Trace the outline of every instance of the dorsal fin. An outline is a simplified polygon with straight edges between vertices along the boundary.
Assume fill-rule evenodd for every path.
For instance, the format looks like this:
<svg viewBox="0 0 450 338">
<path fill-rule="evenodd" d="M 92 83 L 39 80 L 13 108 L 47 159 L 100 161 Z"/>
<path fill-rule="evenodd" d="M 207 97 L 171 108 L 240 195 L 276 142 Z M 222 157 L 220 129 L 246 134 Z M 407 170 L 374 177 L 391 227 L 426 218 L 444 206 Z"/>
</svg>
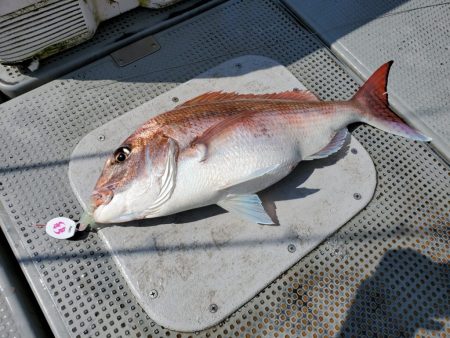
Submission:
<svg viewBox="0 0 450 338">
<path fill-rule="evenodd" d="M 176 108 L 208 103 L 214 102 L 218 102 L 236 100 L 246 100 L 257 99 L 297 101 L 314 102 L 318 102 L 319 100 L 314 94 L 309 91 L 305 90 L 298 90 L 293 91 L 287 91 L 278 93 L 262 94 L 241 94 L 234 92 L 209 92 L 196 97 L 181 104 L 176 107 Z"/>
</svg>

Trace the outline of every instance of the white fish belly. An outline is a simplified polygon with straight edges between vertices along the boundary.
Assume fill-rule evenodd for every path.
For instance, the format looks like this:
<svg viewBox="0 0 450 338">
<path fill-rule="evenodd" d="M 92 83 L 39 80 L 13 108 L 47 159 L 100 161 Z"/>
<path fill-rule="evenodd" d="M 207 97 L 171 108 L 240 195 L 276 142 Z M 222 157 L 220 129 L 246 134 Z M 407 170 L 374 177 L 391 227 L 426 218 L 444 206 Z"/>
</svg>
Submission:
<svg viewBox="0 0 450 338">
<path fill-rule="evenodd" d="M 264 189 L 280 180 L 290 173 L 300 160 L 298 149 L 296 142 L 285 143 L 275 142 L 269 139 L 260 139 L 245 145 L 231 144 L 227 147 L 221 148 L 210 147 L 206 160 L 200 161 L 199 157 L 184 158 L 179 161 L 176 186 L 170 200 L 162 207 L 158 216 L 166 215 L 208 205 L 215 204 L 230 194 L 251 194 Z M 264 173 L 260 176 L 253 177 L 255 173 Z M 265 173 L 265 168 L 269 171 Z"/>
</svg>

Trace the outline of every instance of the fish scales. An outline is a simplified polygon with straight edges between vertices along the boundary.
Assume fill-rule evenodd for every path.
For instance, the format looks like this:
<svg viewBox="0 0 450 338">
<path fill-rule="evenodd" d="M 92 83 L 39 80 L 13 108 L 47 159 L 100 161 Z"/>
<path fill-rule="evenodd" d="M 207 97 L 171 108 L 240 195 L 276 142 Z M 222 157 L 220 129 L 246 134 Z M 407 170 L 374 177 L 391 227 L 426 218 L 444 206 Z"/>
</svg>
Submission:
<svg viewBox="0 0 450 338">
<path fill-rule="evenodd" d="M 392 62 L 388 62 L 379 68 L 349 101 L 335 102 L 323 102 L 307 91 L 292 91 L 262 95 L 214 92 L 201 95 L 147 121 L 123 142 L 121 146 L 108 158 L 92 195 L 92 215 L 95 221 L 101 223 L 124 222 L 137 219 L 158 217 L 208 205 L 215 204 L 250 221 L 262 224 L 273 224 L 256 193 L 279 181 L 291 172 L 300 161 L 326 157 L 342 148 L 347 134 L 346 126 L 355 122 L 364 122 L 388 132 L 415 140 L 426 141 L 430 139 L 408 125 L 389 108 L 387 93 L 387 78 Z"/>
</svg>

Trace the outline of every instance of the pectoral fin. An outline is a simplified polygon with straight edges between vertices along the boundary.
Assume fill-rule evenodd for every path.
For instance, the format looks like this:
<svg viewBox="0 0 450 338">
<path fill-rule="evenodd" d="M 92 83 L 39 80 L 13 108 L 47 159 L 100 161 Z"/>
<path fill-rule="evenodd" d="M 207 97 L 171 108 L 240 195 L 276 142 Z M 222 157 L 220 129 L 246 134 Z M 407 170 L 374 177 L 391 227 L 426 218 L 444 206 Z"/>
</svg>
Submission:
<svg viewBox="0 0 450 338">
<path fill-rule="evenodd" d="M 147 218 L 153 216 L 151 215 L 157 212 L 162 205 L 169 200 L 174 190 L 176 183 L 177 166 L 176 159 L 178 152 L 178 145 L 176 141 L 171 138 L 167 138 L 167 144 L 166 142 L 167 151 L 166 160 L 163 173 L 161 177 L 161 188 L 159 194 L 157 198 L 150 207 L 146 210 Z"/>
<path fill-rule="evenodd" d="M 256 194 L 246 195 L 238 195 L 230 194 L 223 200 L 217 203 L 221 207 L 226 210 L 230 212 L 234 212 L 241 217 L 252 222 L 268 225 L 275 224 L 265 211 L 259 198 Z"/>
<path fill-rule="evenodd" d="M 348 130 L 345 128 L 341 130 L 335 135 L 327 146 L 318 152 L 304 159 L 307 160 L 311 160 L 323 158 L 327 157 L 335 153 L 340 149 L 341 149 L 344 144 L 348 134 Z"/>
<path fill-rule="evenodd" d="M 230 129 L 231 129 L 254 115 L 255 112 L 244 112 L 228 118 L 214 125 L 203 132 L 203 134 L 198 137 L 192 142 L 191 147 L 196 150 L 199 155 L 199 161 L 201 162 L 205 161 L 209 157 L 210 149 L 210 145 L 213 141 L 226 136 Z"/>
</svg>

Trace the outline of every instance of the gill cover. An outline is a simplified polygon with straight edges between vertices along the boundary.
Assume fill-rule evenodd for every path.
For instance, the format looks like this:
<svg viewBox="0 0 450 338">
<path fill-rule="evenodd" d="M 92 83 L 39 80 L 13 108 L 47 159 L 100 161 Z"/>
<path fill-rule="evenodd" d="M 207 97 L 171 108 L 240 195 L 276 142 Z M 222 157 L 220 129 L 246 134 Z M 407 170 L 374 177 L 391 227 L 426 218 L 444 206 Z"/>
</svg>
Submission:
<svg viewBox="0 0 450 338">
<path fill-rule="evenodd" d="M 161 153 L 166 153 L 164 166 L 160 180 L 160 189 L 159 193 L 157 197 L 153 202 L 144 212 L 145 218 L 149 218 L 158 212 L 163 204 L 169 200 L 173 192 L 176 185 L 177 161 L 178 149 L 179 151 L 178 145 L 176 141 L 169 137 L 163 137 L 168 141 L 159 143 L 165 149 L 160 149 Z"/>
</svg>

